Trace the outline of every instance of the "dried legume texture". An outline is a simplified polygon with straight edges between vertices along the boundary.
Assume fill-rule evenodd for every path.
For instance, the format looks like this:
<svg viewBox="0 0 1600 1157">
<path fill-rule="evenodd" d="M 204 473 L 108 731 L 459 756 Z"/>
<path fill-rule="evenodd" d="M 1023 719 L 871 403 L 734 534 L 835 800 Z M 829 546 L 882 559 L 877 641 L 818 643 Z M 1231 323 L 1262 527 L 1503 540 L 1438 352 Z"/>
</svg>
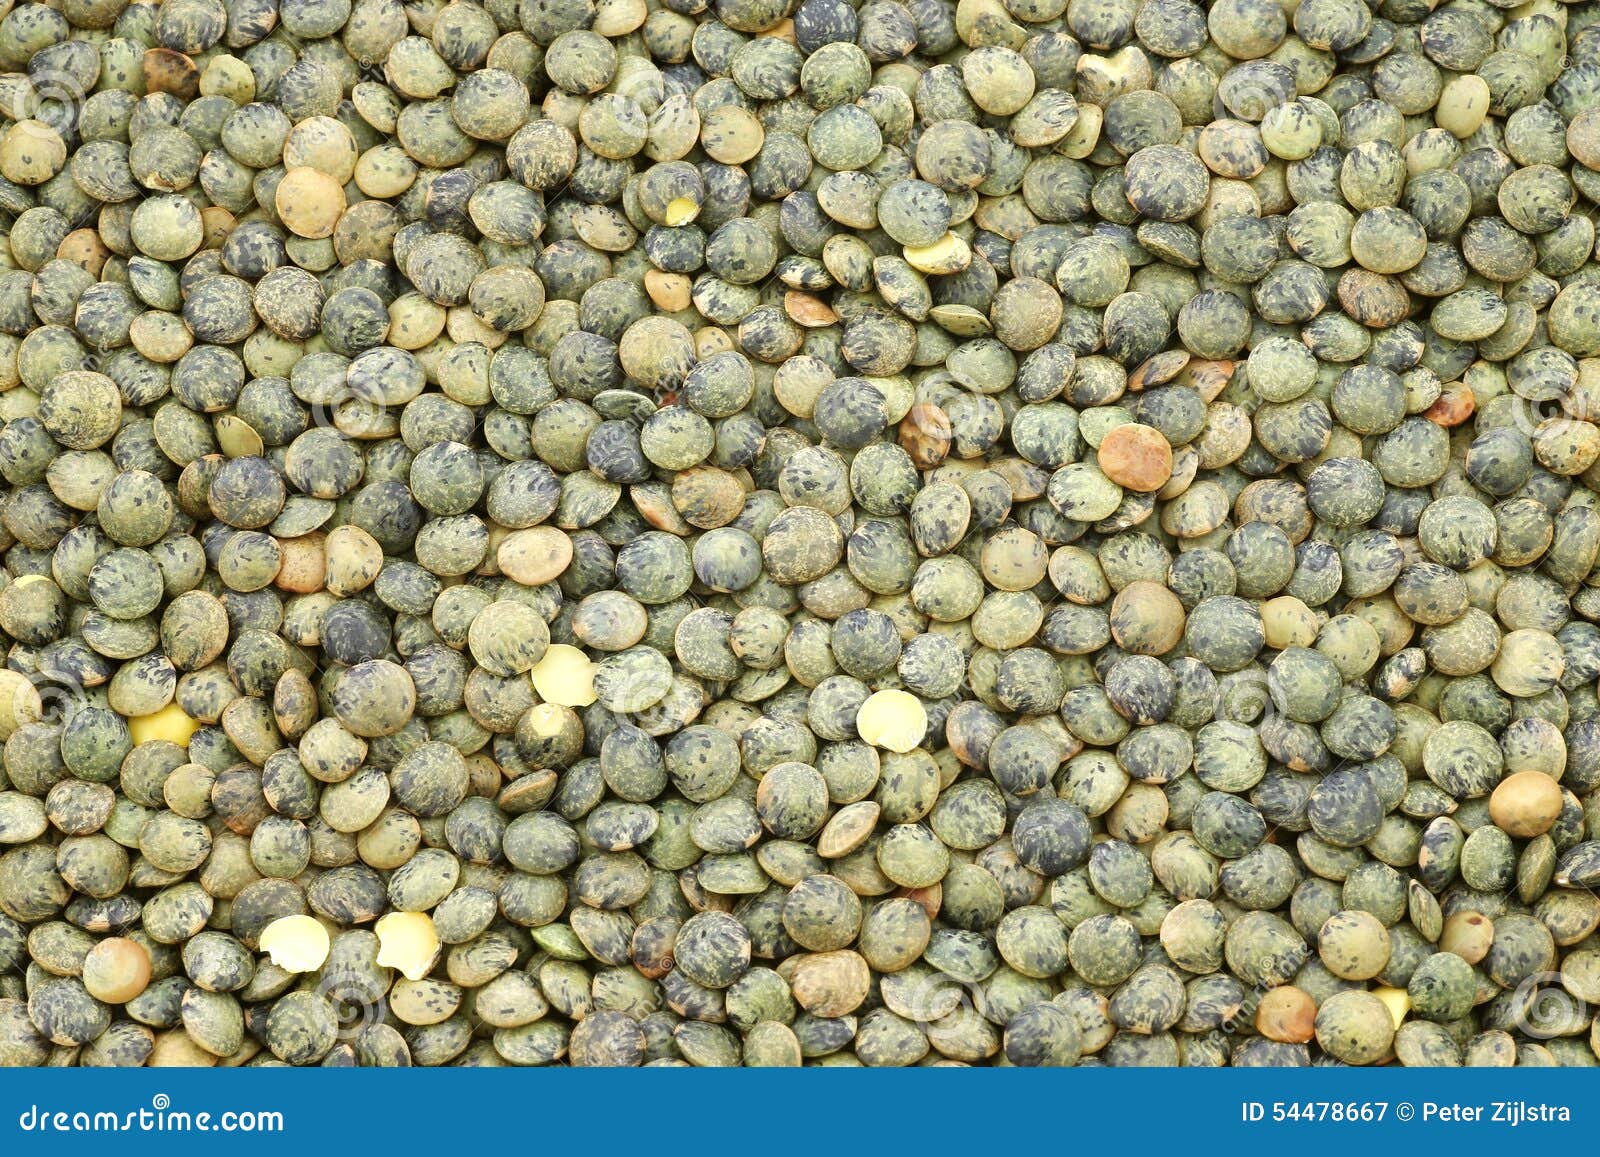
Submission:
<svg viewBox="0 0 1600 1157">
<path fill-rule="evenodd" d="M 1600 5 L 1264 0 L 489 0 L 89 0 L 7 6 L 1 19 L 0 628 L 0 1065 L 1596 1064 L 1600 998 L 1599 587 L 1600 377 Z"/>
</svg>

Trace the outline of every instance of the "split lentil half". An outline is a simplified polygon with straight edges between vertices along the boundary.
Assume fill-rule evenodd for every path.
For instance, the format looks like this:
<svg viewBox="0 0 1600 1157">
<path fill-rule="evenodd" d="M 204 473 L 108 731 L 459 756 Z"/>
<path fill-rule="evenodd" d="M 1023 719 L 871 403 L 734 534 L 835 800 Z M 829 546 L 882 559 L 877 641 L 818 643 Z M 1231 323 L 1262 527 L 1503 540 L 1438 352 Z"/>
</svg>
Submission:
<svg viewBox="0 0 1600 1157">
<path fill-rule="evenodd" d="M 1592 1065 L 1600 1063 L 1600 428 L 1600 3 L 1379 0 L 81 0 L 0 5 L 0 643 L 0 1065 Z"/>
</svg>

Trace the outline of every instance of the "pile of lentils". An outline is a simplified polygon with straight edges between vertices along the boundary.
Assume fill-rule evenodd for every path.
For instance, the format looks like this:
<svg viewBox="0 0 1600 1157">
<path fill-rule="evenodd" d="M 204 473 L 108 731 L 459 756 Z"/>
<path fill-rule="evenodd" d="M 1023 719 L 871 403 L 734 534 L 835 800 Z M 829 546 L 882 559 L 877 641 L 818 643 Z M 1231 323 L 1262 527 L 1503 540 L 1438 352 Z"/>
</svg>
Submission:
<svg viewBox="0 0 1600 1157">
<path fill-rule="evenodd" d="M 0 0 L 0 558 L 0 1065 L 1594 1065 L 1600 1062 L 1600 427 L 1600 2 L 1385 0 Z"/>
</svg>

